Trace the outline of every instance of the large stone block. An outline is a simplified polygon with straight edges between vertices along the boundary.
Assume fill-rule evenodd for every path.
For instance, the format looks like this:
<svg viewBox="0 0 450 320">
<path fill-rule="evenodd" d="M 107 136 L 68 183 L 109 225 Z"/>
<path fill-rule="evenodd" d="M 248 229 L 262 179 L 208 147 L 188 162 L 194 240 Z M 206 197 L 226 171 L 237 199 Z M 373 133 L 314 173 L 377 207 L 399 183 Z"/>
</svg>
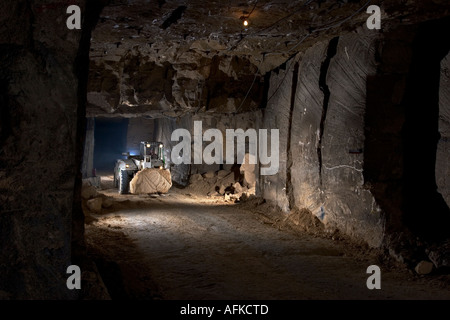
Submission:
<svg viewBox="0 0 450 320">
<path fill-rule="evenodd" d="M 306 208 L 315 213 L 319 212 L 322 205 L 321 196 L 318 155 L 317 150 L 319 142 L 320 126 L 323 103 L 323 94 L 320 90 L 319 85 L 319 80 L 321 64 L 326 55 L 327 43 L 323 42 L 307 50 L 300 61 L 299 70 L 299 76 L 292 119 L 291 142 L 292 161 L 291 174 L 291 186 L 293 194 L 294 204 L 298 209 Z"/>
<path fill-rule="evenodd" d="M 287 147 L 291 109 L 291 95 L 294 66 L 295 62 L 291 60 L 271 73 L 267 104 L 264 115 L 263 123 L 263 127 L 268 130 L 268 141 L 272 142 L 272 138 L 270 134 L 270 129 L 275 129 L 279 130 L 279 139 L 278 143 L 279 151 L 279 169 L 277 174 L 273 175 L 261 176 L 261 184 L 260 188 L 263 197 L 269 201 L 273 202 L 284 211 L 287 212 L 290 208 L 287 193 L 287 173 L 288 147 Z"/>
<path fill-rule="evenodd" d="M 384 222 L 380 209 L 376 203 L 374 198 L 364 185 L 363 169 L 364 165 L 364 139 L 366 95 L 366 81 L 367 77 L 376 73 L 375 51 L 378 35 L 362 28 L 356 32 L 339 37 L 336 55 L 332 58 L 327 73 L 326 81 L 330 91 L 330 97 L 325 119 L 322 146 L 322 165 L 321 169 L 322 183 L 321 189 L 324 193 L 323 205 L 327 222 L 336 224 L 339 228 L 348 234 L 366 240 L 371 246 L 380 246 L 382 242 L 384 233 Z"/>
<path fill-rule="evenodd" d="M 337 45 L 335 54 L 328 50 L 329 42 L 321 42 L 307 50 L 299 59 L 298 78 L 293 109 L 289 120 L 292 90 L 292 75 L 287 75 L 276 96 L 276 106 L 269 101 L 265 116 L 265 125 L 276 124 L 280 125 L 280 171 L 276 178 L 264 177 L 264 197 L 277 202 L 278 206 L 285 210 L 289 206 L 308 209 L 330 227 L 335 227 L 350 235 L 366 241 L 373 246 L 380 246 L 384 236 L 384 222 L 381 211 L 371 193 L 364 187 L 363 166 L 366 89 L 366 77 L 376 72 L 375 63 L 375 52 L 377 35 L 362 30 L 333 39 Z M 278 87 L 277 74 L 272 74 L 273 87 Z M 291 133 L 286 132 L 290 120 L 292 124 Z M 285 145 L 290 133 L 290 147 Z M 290 156 L 292 166 L 287 165 Z"/>
</svg>

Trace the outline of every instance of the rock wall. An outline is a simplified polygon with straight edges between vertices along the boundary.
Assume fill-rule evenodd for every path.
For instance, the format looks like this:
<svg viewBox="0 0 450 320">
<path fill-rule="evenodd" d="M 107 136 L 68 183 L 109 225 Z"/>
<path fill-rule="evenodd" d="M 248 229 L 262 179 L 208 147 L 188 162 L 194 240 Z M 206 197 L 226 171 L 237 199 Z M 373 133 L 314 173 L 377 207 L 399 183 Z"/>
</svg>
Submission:
<svg viewBox="0 0 450 320">
<path fill-rule="evenodd" d="M 154 133 L 154 119 L 138 118 L 130 118 L 128 122 L 127 139 L 127 148 L 130 152 L 134 152 L 134 154 L 139 154 L 140 150 L 140 141 L 154 141 L 153 137 Z"/>
<path fill-rule="evenodd" d="M 405 112 L 402 102 L 405 91 L 409 67 L 411 63 L 411 46 L 416 30 L 412 25 L 387 32 L 379 42 L 375 55 L 378 64 L 376 73 L 368 76 L 366 84 L 367 89 L 365 115 L 364 168 L 363 174 L 365 181 L 365 185 L 371 192 L 386 215 L 386 233 L 404 231 L 402 216 L 402 186 L 404 157 L 402 129 L 405 122 Z"/>
<path fill-rule="evenodd" d="M 85 178 L 94 177 L 93 171 L 94 167 L 93 163 L 94 159 L 95 135 L 95 118 L 88 118 L 86 124 L 86 135 L 84 145 L 83 159 L 82 166 L 82 175 L 83 179 Z"/>
<path fill-rule="evenodd" d="M 440 138 L 438 143 L 436 159 L 436 180 L 438 188 L 438 192 L 440 192 L 444 198 L 448 206 L 450 207 L 450 53 L 441 61 L 441 69 L 439 97 L 439 128 Z"/>
<path fill-rule="evenodd" d="M 210 58 L 206 58 L 194 53 L 180 57 L 174 56 L 171 63 L 158 61 L 158 56 L 150 55 L 142 48 L 137 47 L 131 50 L 117 50 L 114 55 L 102 57 L 91 56 L 91 64 L 88 87 L 88 116 L 117 116 L 134 117 L 146 115 L 154 117 L 169 116 L 173 117 L 188 112 L 208 111 L 221 113 L 244 112 L 255 108 L 263 103 L 265 86 L 263 74 L 258 73 L 258 68 L 246 58 L 221 56 L 217 55 Z"/>
<path fill-rule="evenodd" d="M 319 146 L 320 128 L 324 96 L 320 89 L 319 82 L 322 61 L 325 59 L 328 46 L 328 43 L 323 42 L 308 50 L 305 53 L 301 58 L 299 69 L 299 78 L 292 119 L 293 124 L 291 134 L 291 149 L 292 157 L 291 178 L 290 187 L 293 193 L 293 201 L 292 206 L 309 209 L 312 213 L 318 213 L 322 204 L 322 200 L 320 184 L 320 170 L 317 150 Z"/>
<path fill-rule="evenodd" d="M 330 227 L 335 227 L 352 236 L 364 240 L 373 246 L 380 246 L 383 238 L 384 222 L 381 212 L 370 192 L 365 189 L 363 174 L 364 124 L 366 92 L 366 77 L 376 72 L 375 65 L 375 41 L 378 35 L 362 30 L 317 44 L 289 62 L 285 71 L 278 71 L 271 76 L 271 89 L 268 96 L 272 98 L 268 102 L 263 124 L 280 128 L 280 172 L 275 176 L 264 177 L 263 197 L 276 202 L 285 212 L 295 208 L 307 208 Z"/>
<path fill-rule="evenodd" d="M 258 190 L 265 199 L 275 202 L 284 212 L 288 212 L 290 208 L 287 191 L 290 187 L 287 182 L 288 139 L 289 140 L 291 117 L 292 84 L 294 75 L 298 76 L 294 71 L 296 62 L 291 59 L 285 64 L 279 67 L 271 73 L 269 86 L 267 106 L 264 111 L 263 126 L 266 129 L 279 129 L 279 170 L 277 174 L 273 175 L 260 176 L 260 185 Z M 297 127 L 296 123 L 293 127 Z"/>
<path fill-rule="evenodd" d="M 181 118 L 161 118 L 155 119 L 154 128 L 154 134 L 155 140 L 159 141 L 163 143 L 165 147 L 165 152 L 166 168 L 170 169 L 171 174 L 173 182 L 182 186 L 186 186 L 189 182 L 190 170 L 190 164 L 184 164 L 174 165 L 171 161 L 171 153 L 172 147 L 177 143 L 171 141 L 171 136 L 172 132 L 178 128 L 184 128 L 190 130 L 191 125 L 190 116 L 186 116 Z"/>
<path fill-rule="evenodd" d="M 383 34 L 362 28 L 324 42 L 320 42 L 288 61 L 285 68 L 278 68 L 271 73 L 267 107 L 264 114 L 263 124 L 280 128 L 280 171 L 276 176 L 262 177 L 261 192 L 266 199 L 275 203 L 285 212 L 295 208 L 307 208 L 330 228 L 337 228 L 354 238 L 363 240 L 375 247 L 388 243 L 399 234 L 410 232 L 428 239 L 442 238 L 449 232 L 437 222 L 449 220 L 448 206 L 444 205 L 434 183 L 436 178 L 439 191 L 448 203 L 448 151 L 446 146 L 448 126 L 448 57 L 441 61 L 440 74 L 436 66 L 443 53 L 448 54 L 448 44 L 429 35 L 449 27 L 449 19 L 441 19 L 417 25 L 409 25 L 388 29 Z M 440 139 L 436 139 L 438 132 L 437 94 L 439 90 L 440 95 L 439 126 Z M 425 218 L 422 213 L 432 209 L 433 217 Z M 435 78 L 439 75 L 441 79 L 439 85 Z M 416 186 L 421 180 L 421 188 Z"/>
<path fill-rule="evenodd" d="M 320 210 L 312 211 L 325 220 L 327 224 L 334 224 L 345 233 L 366 241 L 372 246 L 377 247 L 382 244 L 384 233 L 384 217 L 372 194 L 365 185 L 363 173 L 364 163 L 364 144 L 366 93 L 366 80 L 369 75 L 373 75 L 376 71 L 375 53 L 376 49 L 376 42 L 380 35 L 362 27 L 355 32 L 341 37 L 337 40 L 335 55 L 330 57 L 330 47 L 334 42 L 329 43 L 327 56 L 330 60 L 329 68 L 325 72 L 323 63 L 321 69 L 321 76 L 326 77 L 325 81 L 329 91 L 329 101 L 323 101 L 321 123 L 319 127 L 319 141 L 318 150 L 320 191 L 323 203 Z"/>
<path fill-rule="evenodd" d="M 401 166 L 403 188 L 402 195 L 401 218 L 404 225 L 416 235 L 429 240 L 441 240 L 450 235 L 448 224 L 450 224 L 450 209 L 437 189 L 436 176 L 436 158 L 440 136 L 439 131 L 439 91 L 442 59 L 447 55 L 450 49 L 450 41 L 440 41 L 438 34 L 442 32 L 450 32 L 450 18 L 432 20 L 416 26 L 413 39 L 409 49 L 411 59 L 406 78 L 406 84 L 400 106 L 404 112 L 404 122 L 401 133 L 403 158 L 403 162 Z"/>
<path fill-rule="evenodd" d="M 66 285 L 67 276 L 66 269 L 72 262 L 71 254 L 72 212 L 75 178 L 78 173 L 81 160 L 77 164 L 76 155 L 79 146 L 77 138 L 78 80 L 74 70 L 74 63 L 78 54 L 81 31 L 66 29 L 64 11 L 51 9 L 41 10 L 43 2 L 8 0 L 2 2 L 0 16 L 1 27 L 0 36 L 0 97 L 1 105 L 0 130 L 0 144 L 2 148 L 0 157 L 0 299 L 68 299 L 76 297 L 77 293 L 68 289 Z M 85 1 L 77 1 L 84 11 Z"/>
</svg>

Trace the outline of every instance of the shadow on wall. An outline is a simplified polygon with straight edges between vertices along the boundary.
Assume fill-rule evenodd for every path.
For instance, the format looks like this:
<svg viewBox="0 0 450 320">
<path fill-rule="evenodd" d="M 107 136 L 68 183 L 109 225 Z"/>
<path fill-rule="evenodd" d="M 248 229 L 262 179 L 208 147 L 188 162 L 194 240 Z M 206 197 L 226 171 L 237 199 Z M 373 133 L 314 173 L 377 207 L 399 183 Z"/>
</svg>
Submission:
<svg viewBox="0 0 450 320">
<path fill-rule="evenodd" d="M 121 119 L 109 118 L 95 118 L 95 131 L 94 135 L 95 139 L 94 156 L 94 167 L 97 172 L 113 172 L 116 159 L 123 158 L 122 153 L 127 151 L 127 141 L 128 119 L 120 118 Z"/>
<path fill-rule="evenodd" d="M 440 136 L 438 127 L 439 121 L 439 94 L 441 61 L 450 51 L 450 41 L 441 39 L 438 35 L 442 32 L 446 35 L 450 30 L 450 16 L 448 18 L 427 22 L 420 26 L 413 44 L 413 55 L 403 103 L 405 107 L 405 124 L 403 128 L 404 168 L 404 201 L 403 208 L 405 212 L 404 222 L 416 233 L 429 238 L 445 238 L 449 236 L 450 210 L 442 196 L 437 190 L 436 177 L 436 161 L 437 147 Z"/>
<path fill-rule="evenodd" d="M 386 41 L 385 49 L 380 57 L 381 63 L 378 74 L 368 79 L 366 121 L 365 166 L 365 179 L 379 204 L 388 215 L 387 228 L 388 233 L 399 231 L 406 227 L 416 235 L 432 240 L 444 239 L 449 236 L 450 211 L 441 194 L 437 192 L 436 177 L 436 160 L 437 144 L 440 137 L 438 128 L 439 118 L 439 92 L 440 66 L 441 60 L 449 53 L 450 43 L 439 38 L 439 34 L 450 32 L 450 17 L 400 29 L 393 36 L 403 36 L 404 42 Z M 391 59 L 395 55 L 400 56 L 403 51 L 403 60 Z"/>
</svg>

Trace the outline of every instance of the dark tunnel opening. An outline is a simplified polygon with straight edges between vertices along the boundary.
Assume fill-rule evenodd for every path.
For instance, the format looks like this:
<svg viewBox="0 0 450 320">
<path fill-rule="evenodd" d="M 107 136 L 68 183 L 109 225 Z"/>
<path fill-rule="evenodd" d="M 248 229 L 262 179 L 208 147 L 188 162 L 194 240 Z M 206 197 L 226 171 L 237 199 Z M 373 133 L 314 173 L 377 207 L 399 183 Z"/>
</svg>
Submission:
<svg viewBox="0 0 450 320">
<path fill-rule="evenodd" d="M 112 173 L 116 159 L 124 158 L 123 157 L 122 153 L 129 151 L 131 154 L 133 150 L 127 150 L 127 143 L 128 119 L 124 118 L 95 118 L 94 151 L 94 157 L 93 166 L 96 173 Z"/>
</svg>

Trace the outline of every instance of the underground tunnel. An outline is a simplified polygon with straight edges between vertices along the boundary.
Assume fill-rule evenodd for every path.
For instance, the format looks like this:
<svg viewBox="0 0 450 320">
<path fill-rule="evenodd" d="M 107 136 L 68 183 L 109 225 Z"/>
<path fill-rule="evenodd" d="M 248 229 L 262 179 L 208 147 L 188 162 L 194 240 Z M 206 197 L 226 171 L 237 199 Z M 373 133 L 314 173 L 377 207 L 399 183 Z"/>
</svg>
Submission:
<svg viewBox="0 0 450 320">
<path fill-rule="evenodd" d="M 450 19 L 448 1 L 305 0 L 289 1 L 106 0 L 43 1 L 7 0 L 1 4 L 0 55 L 0 300 L 357 300 L 450 299 L 450 39 Z M 68 28 L 73 16 L 67 6 L 76 5 L 80 10 L 80 28 Z M 371 278 L 370 265 L 380 269 L 379 278 Z M 73 278 L 67 267 L 76 266 Z"/>
</svg>

